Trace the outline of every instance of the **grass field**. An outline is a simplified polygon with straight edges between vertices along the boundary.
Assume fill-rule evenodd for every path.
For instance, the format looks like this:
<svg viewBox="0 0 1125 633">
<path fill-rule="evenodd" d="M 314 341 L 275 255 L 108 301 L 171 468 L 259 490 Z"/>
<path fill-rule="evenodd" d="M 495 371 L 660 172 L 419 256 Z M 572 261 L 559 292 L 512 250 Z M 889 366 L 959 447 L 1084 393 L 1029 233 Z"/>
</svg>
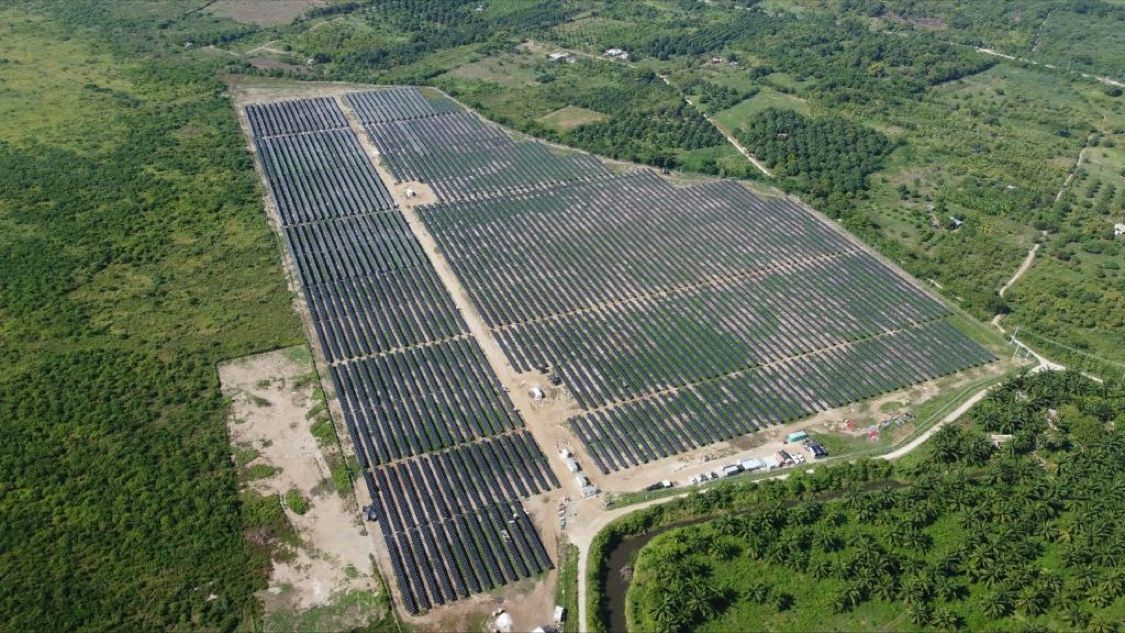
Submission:
<svg viewBox="0 0 1125 633">
<path fill-rule="evenodd" d="M 733 130 L 741 126 L 759 112 L 771 108 L 791 109 L 803 113 L 807 113 L 807 105 L 799 98 L 781 93 L 765 85 L 755 96 L 749 98 L 730 108 L 721 111 L 715 114 L 714 118 L 728 129 Z"/>
<path fill-rule="evenodd" d="M 596 111 L 575 106 L 566 106 L 537 119 L 541 123 L 560 131 L 568 131 L 583 124 L 607 120 L 608 116 Z"/>
</svg>

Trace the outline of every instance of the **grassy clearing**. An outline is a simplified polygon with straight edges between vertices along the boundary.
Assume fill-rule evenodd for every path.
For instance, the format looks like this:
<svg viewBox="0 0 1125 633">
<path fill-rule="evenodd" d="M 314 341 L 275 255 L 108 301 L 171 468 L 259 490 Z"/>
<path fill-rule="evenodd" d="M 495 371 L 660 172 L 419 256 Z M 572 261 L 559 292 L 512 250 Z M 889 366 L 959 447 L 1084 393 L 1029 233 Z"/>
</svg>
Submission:
<svg viewBox="0 0 1125 633">
<path fill-rule="evenodd" d="M 608 115 L 592 110 L 575 106 L 566 106 L 537 119 L 540 123 L 562 132 L 568 131 L 583 124 L 598 122 L 608 120 Z"/>
<path fill-rule="evenodd" d="M 792 110 L 805 114 L 809 111 L 806 103 L 795 97 L 779 92 L 769 86 L 763 86 L 756 95 L 747 99 L 732 107 L 721 111 L 715 114 L 714 118 L 727 129 L 732 130 L 738 129 L 757 114 L 769 108 L 778 108 Z"/>
</svg>

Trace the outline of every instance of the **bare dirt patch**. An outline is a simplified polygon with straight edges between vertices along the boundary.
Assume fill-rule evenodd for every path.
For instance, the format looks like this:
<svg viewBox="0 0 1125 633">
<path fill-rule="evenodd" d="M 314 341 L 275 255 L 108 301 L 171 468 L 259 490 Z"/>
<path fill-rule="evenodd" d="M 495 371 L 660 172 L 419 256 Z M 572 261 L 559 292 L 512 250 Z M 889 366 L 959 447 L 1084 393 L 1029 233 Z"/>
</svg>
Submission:
<svg viewBox="0 0 1125 633">
<path fill-rule="evenodd" d="M 245 24 L 253 24 L 263 26 L 276 26 L 290 23 L 309 9 L 326 4 L 327 0 L 218 0 L 205 8 L 208 12 L 221 17 L 226 17 Z"/>
<path fill-rule="evenodd" d="M 371 543 L 350 490 L 339 493 L 333 488 L 331 468 L 310 428 L 310 415 L 318 401 L 313 397 L 317 381 L 307 348 L 297 347 L 239 359 L 218 367 L 223 394 L 231 400 L 230 432 L 236 463 L 247 472 L 255 471 L 273 474 L 245 482 L 246 487 L 259 494 L 279 496 L 300 543 L 291 557 L 274 563 L 267 589 L 259 594 L 268 622 L 290 620 L 272 617 L 280 613 L 296 617 L 312 609 L 327 607 L 350 593 L 365 592 L 372 595 L 379 590 L 379 582 L 372 572 Z M 381 616 L 363 608 L 348 608 L 343 619 L 333 620 L 330 626 L 348 628 Z"/>
</svg>

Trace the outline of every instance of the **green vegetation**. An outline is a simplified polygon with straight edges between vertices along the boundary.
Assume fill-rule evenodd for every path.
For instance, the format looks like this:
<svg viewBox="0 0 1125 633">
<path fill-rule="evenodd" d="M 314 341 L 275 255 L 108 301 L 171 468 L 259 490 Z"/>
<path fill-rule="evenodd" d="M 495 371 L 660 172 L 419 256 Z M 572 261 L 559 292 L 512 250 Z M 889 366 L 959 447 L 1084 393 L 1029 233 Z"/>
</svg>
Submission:
<svg viewBox="0 0 1125 633">
<path fill-rule="evenodd" d="M 246 468 L 244 475 L 247 480 L 251 480 L 263 479 L 271 477 L 279 471 L 279 468 L 266 464 L 254 464 Z"/>
<path fill-rule="evenodd" d="M 0 564 L 5 577 L 0 594 L 0 628 L 11 630 L 231 629 L 256 613 L 253 591 L 261 588 L 270 550 L 243 536 L 254 530 L 283 533 L 277 500 L 240 504 L 225 425 L 228 404 L 218 389 L 217 362 L 300 341 L 300 331 L 278 263 L 278 249 L 261 214 L 261 202 L 250 161 L 215 65 L 169 53 L 138 62 L 159 20 L 175 19 L 181 9 L 171 2 L 152 17 L 121 16 L 122 23 L 109 23 L 110 3 L 45 3 L 37 7 L 63 13 L 52 18 L 27 7 L 0 12 L 0 104 L 0 394 L 0 509 L 5 519 L 0 535 Z M 107 26 L 103 33 L 86 29 L 94 23 Z"/>
<path fill-rule="evenodd" d="M 1125 617 L 1125 587 L 1120 569 L 1122 508 L 1114 491 L 1122 474 L 1123 435 L 1117 430 L 1125 420 L 1125 389 L 1119 384 L 1103 387 L 1076 374 L 1046 373 L 1012 379 L 971 410 L 967 424 L 942 428 L 921 458 L 899 465 L 870 462 L 828 468 L 753 487 L 730 485 L 633 515 L 607 532 L 610 540 L 693 516 L 715 517 L 659 536 L 641 549 L 629 595 L 630 627 L 634 630 L 734 630 L 752 621 L 770 629 L 905 630 L 917 628 L 1022 630 L 1027 626 L 1062 628 L 1111 625 Z M 1013 434 L 1013 438 L 996 449 L 985 433 Z"/>
<path fill-rule="evenodd" d="M 309 502 L 297 488 L 291 488 L 286 492 L 285 499 L 285 504 L 290 510 L 299 515 L 303 515 L 307 513 L 310 508 Z"/>
<path fill-rule="evenodd" d="M 437 78 L 434 82 L 471 106 L 482 111 L 495 120 L 530 134 L 581 148 L 610 157 L 672 168 L 680 164 L 680 156 L 689 151 L 726 145 L 725 139 L 696 109 L 685 102 L 677 89 L 666 84 L 651 70 L 635 69 L 619 64 L 582 58 L 573 63 L 551 64 L 541 55 L 514 50 L 496 57 L 504 63 L 497 70 L 506 71 L 506 80 L 477 79 L 479 72 L 467 77 L 464 72 L 453 72 Z M 559 126 L 543 120 L 558 111 L 594 112 L 578 125 Z M 517 80 L 522 69 L 535 78 L 530 84 Z"/>
<path fill-rule="evenodd" d="M 886 26 L 898 30 L 933 29 L 943 37 L 970 44 L 991 46 L 1003 53 L 1120 79 L 1125 78 L 1125 62 L 1120 53 L 1125 47 L 1125 7 L 1112 0 L 1086 0 L 1062 3 L 1045 0 L 1026 0 L 1016 3 L 982 3 L 969 0 L 886 0 L 872 3 L 847 1 L 841 3 L 883 19 Z"/>
<path fill-rule="evenodd" d="M 579 632 L 578 609 L 578 575 L 579 551 L 577 546 L 568 543 L 564 547 L 558 562 L 558 580 L 556 590 L 556 604 L 564 607 L 564 622 L 562 628 L 562 633 L 575 633 Z"/>
<path fill-rule="evenodd" d="M 893 143 L 881 133 L 840 118 L 823 118 L 811 119 L 792 110 L 771 108 L 758 114 L 737 132 L 739 139 L 782 178 L 782 188 L 808 193 L 810 202 L 830 215 L 839 216 L 847 211 L 847 198 L 867 189 L 867 176 L 879 168 L 883 159 L 893 148 Z"/>
</svg>

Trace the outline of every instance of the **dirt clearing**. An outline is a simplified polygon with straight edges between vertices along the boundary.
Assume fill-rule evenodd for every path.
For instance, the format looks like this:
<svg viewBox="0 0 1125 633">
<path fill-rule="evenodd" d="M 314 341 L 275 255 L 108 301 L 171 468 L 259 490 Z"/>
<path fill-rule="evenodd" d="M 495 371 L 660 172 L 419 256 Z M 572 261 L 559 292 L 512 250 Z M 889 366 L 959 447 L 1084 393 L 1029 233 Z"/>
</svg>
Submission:
<svg viewBox="0 0 1125 633">
<path fill-rule="evenodd" d="M 207 11 L 215 15 L 232 19 L 238 22 L 263 26 L 276 26 L 290 23 L 309 9 L 326 4 L 328 0 L 219 0 L 207 7 Z"/>
<path fill-rule="evenodd" d="M 247 488 L 258 494 L 278 497 L 300 543 L 273 564 L 268 588 L 260 594 L 268 630 L 291 630 L 304 626 L 306 614 L 315 613 L 318 625 L 338 629 L 359 625 L 382 617 L 383 603 L 375 598 L 381 584 L 372 572 L 372 542 L 365 529 L 351 490 L 336 491 L 326 450 L 332 458 L 336 447 L 323 445 L 312 432 L 323 406 L 315 395 L 319 383 L 307 348 L 297 347 L 235 360 L 219 367 L 223 394 L 231 400 L 230 433 L 235 460 Z"/>
</svg>

